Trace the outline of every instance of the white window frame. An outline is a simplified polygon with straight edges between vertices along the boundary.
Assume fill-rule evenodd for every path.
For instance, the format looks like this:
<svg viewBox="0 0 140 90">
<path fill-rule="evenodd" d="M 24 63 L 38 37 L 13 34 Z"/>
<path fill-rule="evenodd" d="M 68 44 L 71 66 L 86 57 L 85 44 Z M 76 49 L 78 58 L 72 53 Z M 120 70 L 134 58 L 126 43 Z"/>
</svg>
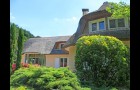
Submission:
<svg viewBox="0 0 140 90">
<path fill-rule="evenodd" d="M 63 60 L 62 64 L 63 64 L 62 68 L 63 66 L 64 68 L 64 62 L 65 58 L 63 58 L 59 58 L 59 62 L 61 62 L 61 59 Z M 68 58 L 66 58 L 67 62 L 67 66 L 66 67 L 68 66 Z M 61 67 L 61 65 L 59 66 Z"/>
<path fill-rule="evenodd" d="M 107 18 L 108 22 L 108 29 L 111 30 L 122 30 L 127 28 L 128 30 L 129 27 L 128 22 L 128 18 L 123 18 L 124 20 L 124 25 L 126 26 L 122 27 L 118 27 L 118 19 L 112 18 L 113 17 L 109 17 Z M 115 19 L 116 28 L 110 28 L 110 24 L 109 20 L 113 20 L 111 19 Z M 120 19 L 121 19 L 121 18 L 120 17 Z"/>
<path fill-rule="evenodd" d="M 103 21 L 99 21 L 98 24 L 98 28 L 99 28 L 99 24 L 100 22 L 104 22 L 104 29 L 99 29 L 101 31 L 102 30 L 106 30 L 105 24 L 105 20 Z"/>
<path fill-rule="evenodd" d="M 106 25 L 105 18 L 100 18 L 102 19 L 99 19 L 91 21 L 88 22 L 89 26 L 89 34 L 90 32 L 101 31 L 106 30 Z M 104 29 L 99 30 L 99 22 L 102 22 L 100 21 L 104 21 Z M 93 23 L 97 23 L 97 30 L 93 31 L 92 30 L 92 25 Z"/>
<path fill-rule="evenodd" d="M 113 29 L 113 30 L 117 28 L 117 23 L 116 18 L 115 21 L 116 28 L 110 28 L 110 22 L 109 21 L 113 19 L 115 18 L 113 18 L 109 18 L 108 21 L 108 27 L 109 29 Z"/>
</svg>

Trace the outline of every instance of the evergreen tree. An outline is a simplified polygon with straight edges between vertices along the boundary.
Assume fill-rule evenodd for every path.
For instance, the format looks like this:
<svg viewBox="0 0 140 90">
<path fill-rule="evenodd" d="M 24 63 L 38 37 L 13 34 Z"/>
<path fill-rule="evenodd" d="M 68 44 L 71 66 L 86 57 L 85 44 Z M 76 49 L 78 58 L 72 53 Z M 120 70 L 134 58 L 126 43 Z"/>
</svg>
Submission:
<svg viewBox="0 0 140 90">
<path fill-rule="evenodd" d="M 17 35 L 16 32 L 17 34 L 17 29 L 15 24 L 13 22 L 10 26 L 10 63 L 12 64 L 16 59 L 17 43 L 17 38 L 16 40 Z"/>
<path fill-rule="evenodd" d="M 22 29 L 19 29 L 18 43 L 18 48 L 17 55 L 16 68 L 16 69 L 20 68 L 21 59 L 23 46 L 24 38 L 24 34 Z"/>
</svg>

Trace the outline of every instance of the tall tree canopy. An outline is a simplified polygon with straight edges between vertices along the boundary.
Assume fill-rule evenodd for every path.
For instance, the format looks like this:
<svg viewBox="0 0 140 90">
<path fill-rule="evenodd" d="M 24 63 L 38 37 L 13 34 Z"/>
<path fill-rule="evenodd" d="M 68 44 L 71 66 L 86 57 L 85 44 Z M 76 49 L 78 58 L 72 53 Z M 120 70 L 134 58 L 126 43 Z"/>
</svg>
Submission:
<svg viewBox="0 0 140 90">
<path fill-rule="evenodd" d="M 108 7 L 105 9 L 110 13 L 112 13 L 112 17 L 116 18 L 129 17 L 130 17 L 130 5 L 129 5 L 124 2 L 114 3 L 115 2 L 110 2 Z"/>
<path fill-rule="evenodd" d="M 17 56 L 16 67 L 17 65 L 16 69 L 20 68 L 21 58 L 23 46 L 24 38 L 24 34 L 22 29 L 19 29 L 18 43 L 18 47 Z"/>
<path fill-rule="evenodd" d="M 21 59 L 21 54 L 23 47 L 23 43 L 30 38 L 33 38 L 35 36 L 28 31 L 22 28 L 21 28 L 17 25 L 11 22 L 10 23 L 10 70 L 11 72 L 11 67 L 14 62 L 15 61 L 19 63 L 20 63 Z"/>
</svg>

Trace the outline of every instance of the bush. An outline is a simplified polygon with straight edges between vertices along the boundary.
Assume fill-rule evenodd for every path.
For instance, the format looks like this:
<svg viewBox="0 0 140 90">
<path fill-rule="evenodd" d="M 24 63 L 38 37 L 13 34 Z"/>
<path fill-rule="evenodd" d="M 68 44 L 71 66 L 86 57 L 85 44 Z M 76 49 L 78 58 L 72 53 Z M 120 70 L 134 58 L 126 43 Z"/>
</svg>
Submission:
<svg viewBox="0 0 140 90">
<path fill-rule="evenodd" d="M 81 81 L 81 82 L 83 85 L 88 84 L 93 84 L 100 87 L 104 85 L 105 86 L 112 86 L 116 87 L 121 86 L 129 86 L 130 74 L 129 67 L 130 60 L 129 57 L 129 50 L 123 43 L 123 42 L 118 39 L 114 37 L 108 36 L 101 36 L 96 35 L 92 36 L 84 36 L 77 40 L 76 47 L 77 48 L 76 53 L 76 58 L 75 63 L 77 71 L 77 74 Z"/>
<path fill-rule="evenodd" d="M 77 78 L 76 75 L 69 70 L 67 69 L 69 68 L 59 68 L 57 69 L 53 68 L 49 67 L 51 68 L 43 67 L 38 67 L 31 65 L 29 65 L 29 68 L 21 68 L 15 71 L 13 75 L 11 75 L 10 82 L 11 87 L 17 87 L 22 86 L 27 87 L 31 87 L 35 89 L 33 90 L 50 90 L 54 89 L 65 90 L 79 90 L 83 89 L 81 88 Z M 22 87 L 20 87 L 22 88 L 24 88 Z"/>
</svg>

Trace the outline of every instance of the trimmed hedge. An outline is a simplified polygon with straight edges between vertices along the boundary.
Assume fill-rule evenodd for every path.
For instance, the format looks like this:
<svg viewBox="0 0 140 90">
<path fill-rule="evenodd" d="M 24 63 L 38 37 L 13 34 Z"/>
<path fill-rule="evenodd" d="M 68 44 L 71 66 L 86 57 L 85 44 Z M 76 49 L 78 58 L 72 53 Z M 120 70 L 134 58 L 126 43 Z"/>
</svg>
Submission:
<svg viewBox="0 0 140 90">
<path fill-rule="evenodd" d="M 75 63 L 77 71 L 77 74 L 80 79 L 80 80 L 83 85 L 86 84 L 93 84 L 100 87 L 103 86 L 110 86 L 117 87 L 124 86 L 129 87 L 130 75 L 130 70 L 129 65 L 130 61 L 129 57 L 129 50 L 123 43 L 123 42 L 116 38 L 115 37 L 107 36 L 93 35 L 95 36 L 84 36 L 78 39 L 76 46 L 77 50 L 76 51 L 76 58 Z"/>
<path fill-rule="evenodd" d="M 20 88 L 27 88 L 29 87 L 34 89 L 32 90 L 50 90 L 54 89 L 65 90 L 81 90 L 84 88 L 81 88 L 76 75 L 69 70 L 67 69 L 69 68 L 62 68 L 54 69 L 56 68 L 39 67 L 31 66 L 30 64 L 29 68 L 21 68 L 15 71 L 13 75 L 11 75 L 10 82 L 11 87 Z M 90 90 L 89 88 L 86 90 Z"/>
</svg>

